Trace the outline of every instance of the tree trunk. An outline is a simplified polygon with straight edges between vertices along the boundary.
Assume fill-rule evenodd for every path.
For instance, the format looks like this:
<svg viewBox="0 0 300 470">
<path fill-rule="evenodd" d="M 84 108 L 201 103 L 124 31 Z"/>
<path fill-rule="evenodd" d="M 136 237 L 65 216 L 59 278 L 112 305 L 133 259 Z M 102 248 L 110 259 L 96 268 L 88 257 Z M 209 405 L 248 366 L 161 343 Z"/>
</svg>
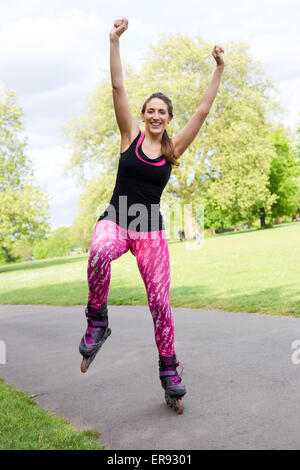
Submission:
<svg viewBox="0 0 300 470">
<path fill-rule="evenodd" d="M 185 205 L 184 210 L 184 230 L 186 239 L 191 240 L 193 239 L 195 235 L 200 235 L 200 232 L 196 218 L 192 208 L 192 205 Z"/>
<path fill-rule="evenodd" d="M 12 256 L 8 249 L 4 246 L 2 246 L 2 248 L 5 253 L 5 261 L 8 263 L 16 261 L 16 258 Z"/>
<path fill-rule="evenodd" d="M 264 228 L 266 226 L 266 222 L 265 217 L 266 217 L 265 213 L 265 209 L 263 208 L 261 208 L 260 211 L 260 220 L 261 228 Z"/>
</svg>

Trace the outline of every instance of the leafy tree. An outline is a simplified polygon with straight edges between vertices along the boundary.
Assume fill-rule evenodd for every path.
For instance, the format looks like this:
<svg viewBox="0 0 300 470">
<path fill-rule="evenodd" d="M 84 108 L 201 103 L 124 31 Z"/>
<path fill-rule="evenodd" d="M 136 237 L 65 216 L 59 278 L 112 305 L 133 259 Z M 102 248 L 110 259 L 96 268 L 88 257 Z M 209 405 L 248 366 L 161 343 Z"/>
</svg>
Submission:
<svg viewBox="0 0 300 470">
<path fill-rule="evenodd" d="M 296 140 L 294 152 L 295 153 L 295 157 L 297 162 L 300 162 L 300 121 L 296 130 Z M 299 112 L 299 116 L 300 118 L 300 114 Z"/>
<path fill-rule="evenodd" d="M 48 256 L 54 257 L 55 256 L 66 256 L 70 252 L 73 247 L 71 239 L 71 231 L 70 227 L 60 227 L 53 231 L 47 241 L 48 247 Z"/>
<path fill-rule="evenodd" d="M 32 164 L 25 154 L 26 141 L 20 135 L 23 127 L 21 122 L 22 110 L 16 102 L 14 91 L 5 91 L 0 88 L 0 196 L 1 200 L 0 219 L 0 244 L 1 248 L 0 259 L 5 262 L 14 261 L 13 251 L 14 243 L 19 240 L 33 241 L 35 239 L 43 237 L 49 228 L 47 221 L 48 215 L 48 204 L 47 197 L 34 183 L 32 176 Z"/>
<path fill-rule="evenodd" d="M 19 240 L 14 243 L 11 254 L 13 259 L 17 261 L 22 261 L 33 257 L 34 249 L 34 245 L 31 241 L 25 240 Z"/>
<path fill-rule="evenodd" d="M 292 216 L 296 213 L 299 206 L 299 200 L 300 190 L 299 186 L 300 168 L 300 160 L 298 163 L 294 156 L 290 142 L 283 129 L 276 129 L 273 134 L 273 142 L 275 150 L 275 154 L 271 162 L 271 168 L 268 187 L 271 193 L 277 195 L 277 199 L 272 207 L 272 218 L 276 219 L 279 217 L 288 215 Z"/>
<path fill-rule="evenodd" d="M 34 250 L 34 256 L 36 259 L 40 259 L 48 257 L 54 257 L 65 256 L 71 251 L 74 246 L 71 239 L 71 227 L 60 227 L 55 230 L 51 233 L 47 239 L 39 240 L 35 243 Z"/>
<path fill-rule="evenodd" d="M 44 259 L 49 257 L 49 247 L 47 239 L 40 239 L 42 240 L 37 240 L 34 246 L 33 254 L 35 259 L 39 260 L 40 259 Z"/>
<path fill-rule="evenodd" d="M 268 185 L 271 162 L 274 155 L 274 151 L 269 130 L 259 109 L 252 107 L 250 103 L 235 102 L 230 106 L 231 110 L 223 116 L 223 132 L 215 138 L 219 149 L 210 160 L 214 170 L 208 177 L 214 182 L 209 185 L 208 193 L 209 197 L 216 202 L 218 207 L 226 213 L 231 225 L 235 226 L 240 222 L 247 222 L 255 220 L 259 215 L 261 206 L 265 208 L 266 213 L 270 213 L 272 205 L 276 199 L 276 195 L 272 195 L 267 186 Z"/>
<path fill-rule="evenodd" d="M 300 124 L 299 122 L 296 132 L 296 141 L 294 149 L 295 160 L 296 160 L 298 167 L 300 164 Z M 300 217 L 300 195 L 299 195 L 297 202 L 297 208 L 298 214 Z M 300 176 L 299 178 L 298 176 L 297 181 L 298 185 L 299 193 L 300 194 Z"/>
<path fill-rule="evenodd" d="M 231 226 L 231 221 L 228 216 L 226 211 L 222 210 L 212 198 L 208 197 L 205 202 L 205 211 L 204 216 L 205 224 L 205 228 L 209 228 L 214 235 L 217 229 L 223 229 L 227 228 Z"/>
</svg>

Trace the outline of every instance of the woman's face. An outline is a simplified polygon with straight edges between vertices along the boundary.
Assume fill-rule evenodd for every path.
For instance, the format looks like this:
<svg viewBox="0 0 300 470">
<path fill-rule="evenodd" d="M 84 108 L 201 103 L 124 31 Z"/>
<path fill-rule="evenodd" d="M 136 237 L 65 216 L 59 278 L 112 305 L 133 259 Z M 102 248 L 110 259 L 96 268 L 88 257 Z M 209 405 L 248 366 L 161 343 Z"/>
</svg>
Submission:
<svg viewBox="0 0 300 470">
<path fill-rule="evenodd" d="M 162 100 L 158 98 L 152 98 L 146 105 L 145 113 L 141 115 L 142 119 L 145 124 L 146 130 L 151 133 L 158 134 L 162 134 L 164 131 L 167 125 L 172 119 L 169 115 L 168 111 L 168 107 L 166 103 Z"/>
</svg>

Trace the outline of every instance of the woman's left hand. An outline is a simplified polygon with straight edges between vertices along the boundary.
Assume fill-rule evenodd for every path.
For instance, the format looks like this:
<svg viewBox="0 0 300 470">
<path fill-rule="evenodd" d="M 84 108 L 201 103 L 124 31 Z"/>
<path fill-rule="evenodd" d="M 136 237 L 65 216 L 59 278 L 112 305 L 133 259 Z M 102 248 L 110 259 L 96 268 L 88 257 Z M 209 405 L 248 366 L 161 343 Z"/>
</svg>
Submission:
<svg viewBox="0 0 300 470">
<path fill-rule="evenodd" d="M 223 46 L 215 45 L 211 53 L 214 58 L 216 61 L 217 65 L 225 65 L 224 59 L 223 58 L 221 54 L 225 53 L 224 52 Z"/>
</svg>

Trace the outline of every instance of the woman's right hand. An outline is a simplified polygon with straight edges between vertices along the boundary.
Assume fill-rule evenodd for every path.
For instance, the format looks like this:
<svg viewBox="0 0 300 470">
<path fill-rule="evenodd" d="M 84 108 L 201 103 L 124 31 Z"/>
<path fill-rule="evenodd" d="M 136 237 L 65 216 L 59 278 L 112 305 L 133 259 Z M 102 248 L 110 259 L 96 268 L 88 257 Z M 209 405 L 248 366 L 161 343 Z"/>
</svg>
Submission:
<svg viewBox="0 0 300 470">
<path fill-rule="evenodd" d="M 124 17 L 122 19 L 118 19 L 114 21 L 114 25 L 111 30 L 110 33 L 110 40 L 118 38 L 128 29 L 128 19 Z"/>
</svg>

